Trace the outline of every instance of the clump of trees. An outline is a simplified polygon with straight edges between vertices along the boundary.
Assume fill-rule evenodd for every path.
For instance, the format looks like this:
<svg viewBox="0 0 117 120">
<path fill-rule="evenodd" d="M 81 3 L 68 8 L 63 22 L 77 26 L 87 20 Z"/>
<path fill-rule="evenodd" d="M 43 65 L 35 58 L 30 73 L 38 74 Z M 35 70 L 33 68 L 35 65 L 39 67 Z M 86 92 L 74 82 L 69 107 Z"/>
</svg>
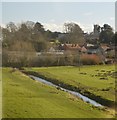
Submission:
<svg viewBox="0 0 117 120">
<path fill-rule="evenodd" d="M 86 33 L 86 38 L 86 42 L 93 44 L 98 44 L 102 43 L 110 45 L 113 44 L 115 44 L 116 40 L 115 42 L 115 37 L 116 33 L 114 33 L 114 31 L 112 27 L 108 24 L 104 24 L 102 27 L 99 25 L 94 25 L 94 31 L 89 34 Z M 87 37 L 88 35 L 91 37 Z"/>
<path fill-rule="evenodd" d="M 64 25 L 65 35 L 59 40 L 63 43 L 67 43 L 78 44 L 83 45 L 85 42 L 84 35 L 83 37 L 83 32 L 79 25 L 74 23 L 65 23 Z"/>
<path fill-rule="evenodd" d="M 115 43 L 114 34 L 113 30 L 111 26 L 107 24 L 104 24 L 102 28 L 101 26 L 100 39 L 99 38 L 100 42 L 100 43 L 104 43 L 108 44 Z"/>
<path fill-rule="evenodd" d="M 39 22 L 35 23 L 34 23 L 30 21 L 30 22 L 23 23 L 18 26 L 17 26 L 12 22 L 11 21 L 8 25 L 7 23 L 7 27 L 2 29 L 3 43 L 3 48 L 5 48 L 11 50 L 11 47 L 13 51 L 13 47 L 15 51 L 17 49 L 15 48 L 14 47 L 14 43 L 16 46 L 17 41 L 20 41 L 20 44 L 22 41 L 22 45 L 24 41 L 25 42 L 32 44 L 32 45 L 37 52 L 41 50 L 43 50 L 47 49 L 47 47 L 49 43 L 48 40 L 48 36 L 42 25 Z M 41 45 L 41 49 L 40 47 Z"/>
<path fill-rule="evenodd" d="M 1 28 L 2 30 L 2 45 L 3 51 L 2 56 L 3 62 L 3 66 L 17 66 L 15 67 L 22 66 L 29 66 L 30 62 L 34 57 L 36 53 L 36 52 L 45 51 L 47 50 L 50 44 L 49 39 L 50 38 L 51 40 L 51 33 L 47 32 L 42 25 L 38 22 L 35 23 L 31 21 L 28 21 L 24 23 L 19 24 L 21 25 L 16 25 L 12 22 L 8 23 L 6 26 L 6 28 Z"/>
</svg>

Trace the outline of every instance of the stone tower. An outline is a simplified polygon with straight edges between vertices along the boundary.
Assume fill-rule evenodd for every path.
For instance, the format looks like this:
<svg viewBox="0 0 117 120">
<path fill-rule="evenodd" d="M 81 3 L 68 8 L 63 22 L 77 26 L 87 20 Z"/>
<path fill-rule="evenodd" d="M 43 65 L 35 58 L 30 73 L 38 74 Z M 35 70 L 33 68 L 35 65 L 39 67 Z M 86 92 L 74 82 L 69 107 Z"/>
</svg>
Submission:
<svg viewBox="0 0 117 120">
<path fill-rule="evenodd" d="M 94 24 L 94 32 L 93 30 L 94 34 L 99 34 L 100 32 L 100 26 L 96 24 L 95 26 Z"/>
</svg>

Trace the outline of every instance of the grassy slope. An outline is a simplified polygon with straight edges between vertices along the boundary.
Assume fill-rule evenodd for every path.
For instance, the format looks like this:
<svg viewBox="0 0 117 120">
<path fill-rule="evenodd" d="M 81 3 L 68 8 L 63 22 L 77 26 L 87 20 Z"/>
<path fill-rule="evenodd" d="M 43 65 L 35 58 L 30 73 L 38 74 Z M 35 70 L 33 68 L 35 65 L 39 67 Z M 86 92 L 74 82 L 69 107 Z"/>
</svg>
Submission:
<svg viewBox="0 0 117 120">
<path fill-rule="evenodd" d="M 42 83 L 34 81 L 20 72 L 18 71 L 12 72 L 11 74 L 11 69 L 9 68 L 3 68 L 3 117 L 6 118 L 40 118 L 38 117 L 45 118 L 69 118 L 74 117 L 74 118 L 78 117 L 82 118 L 86 117 L 86 118 L 90 117 L 91 118 L 96 117 L 94 118 L 101 117 L 111 117 L 108 112 L 101 110 L 98 109 L 93 107 L 87 103 L 85 103 L 79 99 L 77 99 L 71 95 L 67 93 L 56 89 L 56 88 L 42 84 Z"/>
<path fill-rule="evenodd" d="M 101 66 L 88 66 L 82 67 L 80 71 L 78 67 L 49 67 L 35 68 L 29 69 L 33 71 L 37 71 L 41 74 L 49 78 L 53 78 L 52 79 L 56 78 L 56 79 L 65 83 L 67 83 L 74 86 L 81 87 L 84 89 L 85 89 L 96 95 L 97 95 L 112 101 L 115 101 L 115 79 L 108 75 L 108 71 L 112 71 L 111 72 L 115 71 L 115 66 L 99 65 Z M 96 76 L 99 74 L 97 73 L 101 74 L 105 73 L 107 76 L 108 80 L 100 80 L 101 76 Z M 106 90 L 104 91 L 103 89 L 107 89 L 107 92 Z M 100 71 L 103 70 L 105 71 Z M 84 73 L 86 74 L 81 74 Z"/>
</svg>

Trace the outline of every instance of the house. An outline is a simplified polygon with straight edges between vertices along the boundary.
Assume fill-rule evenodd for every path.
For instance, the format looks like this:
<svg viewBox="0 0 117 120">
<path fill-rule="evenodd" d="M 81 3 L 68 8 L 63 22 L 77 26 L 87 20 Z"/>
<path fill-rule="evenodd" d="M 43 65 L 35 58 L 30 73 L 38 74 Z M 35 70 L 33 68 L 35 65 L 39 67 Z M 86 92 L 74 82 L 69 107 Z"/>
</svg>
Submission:
<svg viewBox="0 0 117 120">
<path fill-rule="evenodd" d="M 100 45 L 101 47 L 104 51 L 107 51 L 111 48 L 106 44 L 102 44 Z"/>
<path fill-rule="evenodd" d="M 59 50 L 53 47 L 50 47 L 49 51 L 47 53 L 51 54 L 62 55 L 64 54 L 62 50 Z"/>
<path fill-rule="evenodd" d="M 87 50 L 85 46 L 84 46 L 82 47 L 81 48 L 81 52 L 83 53 L 87 53 Z"/>
<path fill-rule="evenodd" d="M 81 47 L 77 44 L 64 44 L 63 47 L 64 51 L 65 50 L 78 51 L 82 50 L 81 49 Z"/>
<path fill-rule="evenodd" d="M 51 52 L 51 53 L 56 51 L 54 47 L 50 47 L 49 52 Z"/>
<path fill-rule="evenodd" d="M 97 47 L 99 46 L 86 46 L 87 50 L 87 54 L 96 54 L 97 53 L 99 48 Z"/>
<path fill-rule="evenodd" d="M 101 47 L 104 51 L 106 59 L 107 58 L 109 58 L 114 59 L 115 57 L 115 46 L 106 44 L 101 44 Z M 109 59 L 109 61 L 110 61 L 110 60 Z"/>
<path fill-rule="evenodd" d="M 87 51 L 87 54 L 93 54 L 104 55 L 104 50 L 98 45 L 92 45 L 92 43 L 89 47 L 89 43 L 86 47 Z"/>
<path fill-rule="evenodd" d="M 110 58 L 106 58 L 105 61 L 106 64 L 112 64 L 116 61 L 115 60 Z"/>
</svg>

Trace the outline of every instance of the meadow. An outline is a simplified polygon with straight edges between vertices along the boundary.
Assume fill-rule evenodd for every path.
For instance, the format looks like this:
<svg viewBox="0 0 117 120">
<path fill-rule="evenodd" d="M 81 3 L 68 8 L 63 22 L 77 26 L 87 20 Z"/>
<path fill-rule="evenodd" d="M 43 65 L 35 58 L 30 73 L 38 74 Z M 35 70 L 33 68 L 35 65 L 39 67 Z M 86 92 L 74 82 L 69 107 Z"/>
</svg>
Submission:
<svg viewBox="0 0 117 120">
<path fill-rule="evenodd" d="M 53 82 L 69 89 L 77 91 L 83 94 L 84 95 L 89 97 L 104 105 L 111 107 L 115 106 L 114 105 L 115 99 L 115 79 L 117 76 L 117 71 L 115 71 L 115 66 L 113 65 L 96 65 L 92 66 L 83 66 L 79 68 L 79 67 L 70 66 L 52 67 L 47 67 L 35 68 L 37 67 L 29 68 L 25 68 L 26 71 L 30 71 L 30 74 L 33 74 L 37 76 L 39 76 Z M 34 74 L 36 72 L 38 74 Z"/>
<path fill-rule="evenodd" d="M 70 94 L 63 91 L 59 90 L 54 87 L 46 85 L 40 82 L 33 80 L 29 77 L 18 70 L 12 70 L 12 68 L 3 68 L 2 72 L 2 76 L 3 100 L 2 106 L 3 108 L 3 118 L 104 118 L 113 117 L 112 112 L 105 110 L 107 109 L 98 108 L 93 106 L 88 103 L 84 102 L 80 99 L 75 97 Z M 62 73 L 65 69 L 66 73 L 74 68 L 74 67 L 54 67 L 50 68 L 33 68 L 31 69 L 39 72 L 40 71 L 47 74 L 47 73 L 45 71 L 49 71 L 48 75 L 49 74 L 56 73 L 55 76 L 59 73 L 57 72 Z M 71 73 L 64 77 L 66 78 L 70 77 Z M 76 69 L 77 71 L 77 68 L 73 69 L 75 70 Z M 54 76 L 53 74 L 52 77 Z"/>
</svg>

